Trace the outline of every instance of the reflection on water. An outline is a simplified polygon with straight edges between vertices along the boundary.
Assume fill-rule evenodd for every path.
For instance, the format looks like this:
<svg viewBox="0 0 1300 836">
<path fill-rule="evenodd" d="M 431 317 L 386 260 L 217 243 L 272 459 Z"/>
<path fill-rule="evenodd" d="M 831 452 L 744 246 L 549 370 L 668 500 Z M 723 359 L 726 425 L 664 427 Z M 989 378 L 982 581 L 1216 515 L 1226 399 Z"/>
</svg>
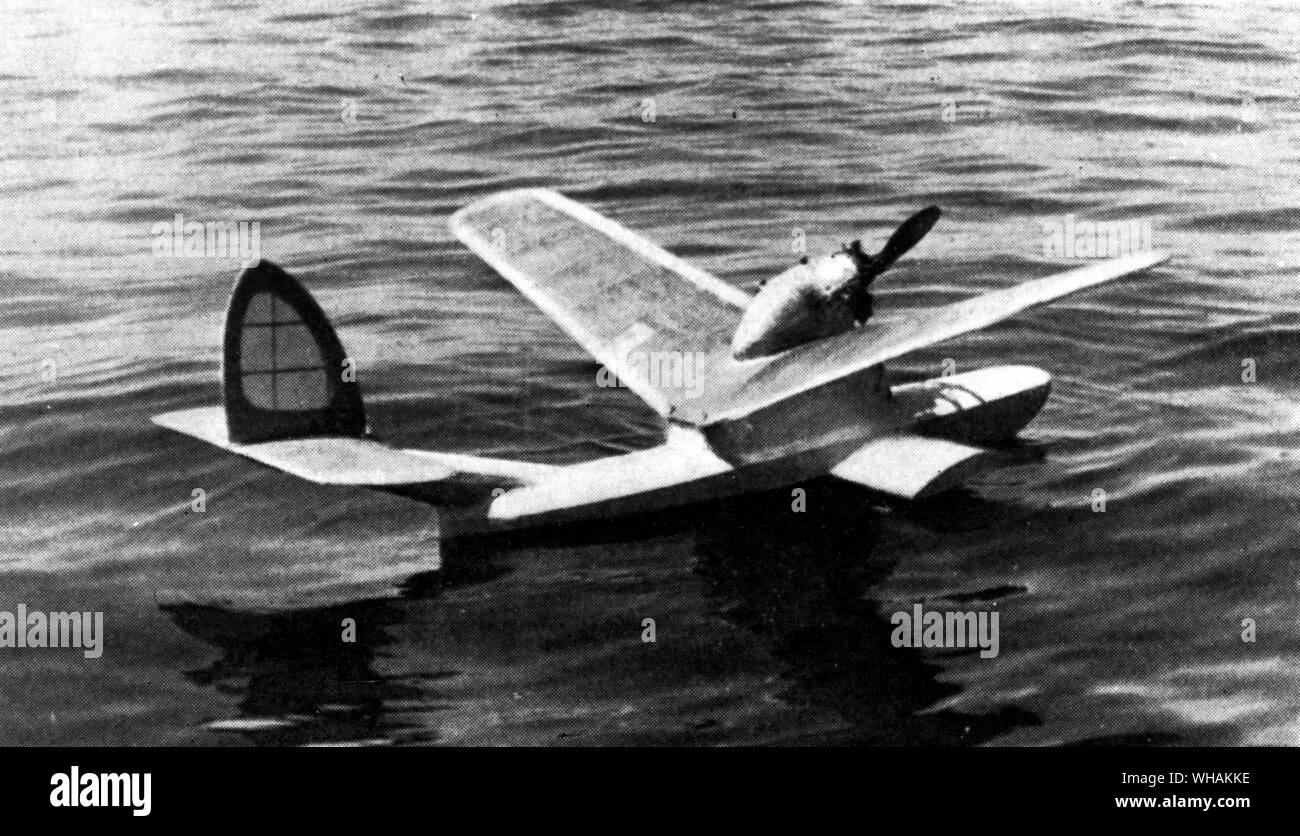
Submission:
<svg viewBox="0 0 1300 836">
<path fill-rule="evenodd" d="M 559 548 L 677 536 L 693 543 L 694 573 L 713 614 L 758 638 L 780 665 L 779 699 L 790 705 L 828 708 L 851 726 L 820 737 L 802 735 L 795 729 L 772 729 L 777 740 L 885 745 L 981 743 L 1015 726 L 1037 725 L 1035 714 L 1010 706 L 979 715 L 952 710 L 923 711 L 961 688 L 936 679 L 942 668 L 919 650 L 891 646 L 888 611 L 876 592 L 897 561 L 874 554 L 882 514 L 871 507 L 881 497 L 828 479 L 808 486 L 824 513 L 772 513 L 789 499 L 789 491 L 778 491 L 610 522 L 600 522 L 530 534 L 514 533 L 463 539 L 442 545 L 443 569 L 409 578 L 403 599 L 345 603 L 326 608 L 278 612 L 250 612 L 184 603 L 165 607 L 180 628 L 223 650 L 223 656 L 204 669 L 185 673 L 191 681 L 237 696 L 240 717 L 208 721 L 211 732 L 240 734 L 255 744 L 373 745 L 439 741 L 440 681 L 467 675 L 450 659 L 433 662 L 434 668 L 397 678 L 380 674 L 374 667 L 376 656 L 402 652 L 391 629 L 412 607 L 438 607 L 443 591 L 498 579 L 509 572 L 511 556 L 522 539 Z M 341 640 L 346 618 L 355 622 L 355 642 Z M 987 520 L 991 504 L 974 500 Z M 994 598 L 1015 590 L 989 590 L 985 597 Z M 926 506 L 917 504 L 910 512 L 923 517 Z"/>
<path fill-rule="evenodd" d="M 265 745 L 356 744 L 378 745 L 389 742 L 396 728 L 384 716 L 386 702 L 417 697 L 415 690 L 384 679 L 372 667 L 376 652 L 393 637 L 383 628 L 401 617 L 400 609 L 387 602 L 359 602 L 353 605 L 284 614 L 244 613 L 186 604 L 166 608 L 181 628 L 223 650 L 223 656 L 204 669 L 186 672 L 188 680 L 238 697 L 239 719 L 213 720 L 205 725 L 214 732 L 240 734 L 253 743 Z M 354 619 L 357 631 L 355 643 L 342 640 L 345 619 Z"/>
<path fill-rule="evenodd" d="M 809 491 L 828 506 L 826 513 L 775 516 L 760 504 L 736 502 L 719 509 L 710 524 L 700 529 L 698 572 L 725 618 L 761 636 L 787 666 L 784 676 L 791 681 L 782 698 L 830 707 L 854 725 L 851 733 L 839 739 L 865 745 L 978 744 L 1015 726 L 1038 724 L 1036 715 L 1010 706 L 979 717 L 950 710 L 917 713 L 961 689 L 955 684 L 935 680 L 941 668 L 917 649 L 892 647 L 889 603 L 878 599 L 878 586 L 894 567 L 894 560 L 874 554 L 880 516 L 865 508 L 868 492 L 827 480 L 811 484 Z"/>
</svg>

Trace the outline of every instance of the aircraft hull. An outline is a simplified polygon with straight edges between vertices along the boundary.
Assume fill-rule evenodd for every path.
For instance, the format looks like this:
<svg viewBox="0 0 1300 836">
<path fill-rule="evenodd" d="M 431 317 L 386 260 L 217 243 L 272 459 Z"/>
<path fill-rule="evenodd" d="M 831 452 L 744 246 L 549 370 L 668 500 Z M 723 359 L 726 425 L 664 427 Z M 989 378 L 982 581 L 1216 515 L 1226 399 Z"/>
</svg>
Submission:
<svg viewBox="0 0 1300 836">
<path fill-rule="evenodd" d="M 794 402 L 778 413 L 751 416 L 767 423 L 726 427 L 723 435 L 674 426 L 667 445 L 561 469 L 554 479 L 477 505 L 441 510 L 443 537 L 454 537 L 490 531 L 513 530 L 657 511 L 688 504 L 791 485 L 823 475 L 870 440 L 889 433 L 907 432 L 969 442 L 989 442 L 1011 438 L 1038 413 L 1050 392 L 1051 378 L 1046 372 L 1025 365 L 992 368 L 887 388 L 874 370 L 845 380 L 844 385 L 819 389 L 820 401 Z"/>
</svg>

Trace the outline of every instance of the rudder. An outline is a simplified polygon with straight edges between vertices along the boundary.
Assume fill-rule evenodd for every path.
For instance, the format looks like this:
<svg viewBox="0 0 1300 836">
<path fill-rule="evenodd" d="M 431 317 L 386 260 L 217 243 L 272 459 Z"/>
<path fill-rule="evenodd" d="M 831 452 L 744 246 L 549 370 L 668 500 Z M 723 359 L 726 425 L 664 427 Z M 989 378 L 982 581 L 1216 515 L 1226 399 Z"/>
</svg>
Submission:
<svg viewBox="0 0 1300 836">
<path fill-rule="evenodd" d="M 361 393 L 342 346 L 328 317 L 301 283 L 277 265 L 264 260 L 242 272 L 235 283 L 226 316 L 223 346 L 223 384 L 229 441 L 245 444 L 297 438 L 334 436 L 357 437 L 366 435 L 366 422 Z"/>
</svg>

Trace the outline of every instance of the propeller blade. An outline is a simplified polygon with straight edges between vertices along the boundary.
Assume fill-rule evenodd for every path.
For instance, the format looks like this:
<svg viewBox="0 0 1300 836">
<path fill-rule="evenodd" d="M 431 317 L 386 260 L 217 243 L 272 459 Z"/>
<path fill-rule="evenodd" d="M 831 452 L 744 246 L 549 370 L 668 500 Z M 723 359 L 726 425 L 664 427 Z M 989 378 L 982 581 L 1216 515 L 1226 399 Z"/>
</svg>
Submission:
<svg viewBox="0 0 1300 836">
<path fill-rule="evenodd" d="M 880 251 L 873 259 L 876 275 L 884 271 L 895 261 L 919 242 L 930 230 L 940 217 L 941 211 L 938 206 L 930 206 L 918 212 L 898 227 Z"/>
<path fill-rule="evenodd" d="M 897 228 L 876 256 L 867 255 L 862 249 L 860 241 L 854 241 L 843 249 L 853 258 L 858 270 L 858 281 L 851 298 L 855 319 L 860 325 L 872 316 L 872 298 L 868 289 L 875 277 L 882 273 L 923 238 L 939 219 L 941 211 L 937 206 L 931 206 L 916 213 Z"/>
</svg>

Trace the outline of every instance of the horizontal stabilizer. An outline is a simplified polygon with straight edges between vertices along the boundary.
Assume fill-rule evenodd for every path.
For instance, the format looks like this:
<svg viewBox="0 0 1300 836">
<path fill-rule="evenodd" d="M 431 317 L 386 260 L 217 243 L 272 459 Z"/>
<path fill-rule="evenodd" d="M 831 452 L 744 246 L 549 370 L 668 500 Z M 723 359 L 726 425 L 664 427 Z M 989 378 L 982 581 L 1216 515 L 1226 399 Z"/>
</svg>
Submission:
<svg viewBox="0 0 1300 836">
<path fill-rule="evenodd" d="M 361 486 L 379 489 L 439 485 L 446 489 L 445 499 L 457 498 L 468 499 L 496 488 L 508 488 L 529 485 L 553 475 L 559 468 L 550 465 L 461 454 L 394 448 L 368 437 L 323 436 L 256 443 L 240 443 L 229 440 L 224 410 L 218 407 L 201 407 L 154 416 L 151 420 L 160 426 L 196 438 L 281 471 L 318 484 Z"/>
<path fill-rule="evenodd" d="M 896 497 L 913 499 L 938 493 L 962 482 L 986 463 L 988 451 L 942 439 L 906 434 L 888 436 L 871 441 L 829 471 L 832 475 Z"/>
<path fill-rule="evenodd" d="M 218 407 L 203 407 L 153 416 L 154 424 L 191 436 L 311 482 L 334 485 L 385 486 L 412 485 L 442 480 L 454 475 L 451 468 L 417 455 L 393 448 L 367 438 L 328 436 L 246 444 L 229 441 L 224 410 Z"/>
</svg>

